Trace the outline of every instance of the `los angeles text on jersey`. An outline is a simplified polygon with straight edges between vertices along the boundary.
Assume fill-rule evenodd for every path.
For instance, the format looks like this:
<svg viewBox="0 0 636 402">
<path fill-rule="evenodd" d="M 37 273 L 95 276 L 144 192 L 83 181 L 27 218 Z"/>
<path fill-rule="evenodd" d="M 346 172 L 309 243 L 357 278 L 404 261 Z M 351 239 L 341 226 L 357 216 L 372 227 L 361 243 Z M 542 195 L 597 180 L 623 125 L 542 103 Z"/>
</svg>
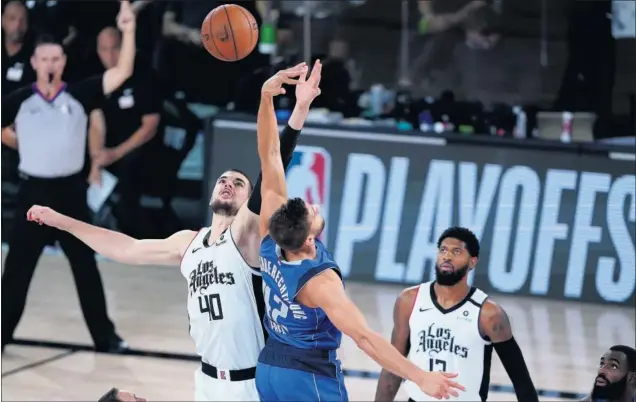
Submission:
<svg viewBox="0 0 636 402">
<path fill-rule="evenodd" d="M 219 272 L 218 268 L 214 262 L 215 261 L 200 261 L 196 269 L 192 271 L 189 276 L 189 282 L 190 296 L 191 296 L 198 292 L 201 293 L 211 285 L 217 284 L 222 285 L 235 285 L 235 279 L 233 273 L 229 272 Z"/>
<path fill-rule="evenodd" d="M 275 282 L 279 290 L 281 296 L 279 299 L 278 295 L 273 295 L 275 303 L 280 304 L 280 308 L 270 316 L 281 314 L 280 311 L 287 309 L 291 310 L 292 314 L 295 319 L 303 320 L 307 319 L 305 313 L 299 305 L 290 300 L 288 289 L 282 276 L 276 265 L 259 256 L 260 260 L 261 271 L 265 272 L 271 276 Z M 287 327 L 272 320 L 268 320 L 269 325 L 275 332 L 283 334 L 288 332 Z M 266 307 L 269 311 L 271 307 L 269 303 L 271 292 L 267 286 L 265 281 L 263 281 L 263 285 L 264 297 L 266 301 Z"/>
<path fill-rule="evenodd" d="M 442 352 L 447 352 L 458 356 L 462 358 L 467 358 L 469 351 L 467 347 L 457 344 L 451 330 L 447 328 L 437 327 L 433 323 L 426 329 L 419 332 L 419 344 L 417 350 L 418 353 L 423 352 L 432 355 Z"/>
</svg>

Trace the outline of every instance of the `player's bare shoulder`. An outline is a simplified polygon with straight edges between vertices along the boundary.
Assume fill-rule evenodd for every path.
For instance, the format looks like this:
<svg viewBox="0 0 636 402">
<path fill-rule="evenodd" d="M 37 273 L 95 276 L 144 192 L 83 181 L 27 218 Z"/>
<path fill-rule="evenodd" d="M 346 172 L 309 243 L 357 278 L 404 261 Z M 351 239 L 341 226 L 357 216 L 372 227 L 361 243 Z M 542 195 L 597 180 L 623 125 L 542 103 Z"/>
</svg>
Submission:
<svg viewBox="0 0 636 402">
<path fill-rule="evenodd" d="M 177 253 L 175 256 L 178 256 L 179 260 L 183 257 L 192 242 L 200 231 L 187 230 L 183 230 L 175 233 L 166 239 Z"/>
<path fill-rule="evenodd" d="M 396 301 L 396 305 L 402 305 L 409 308 L 409 314 L 417 298 L 419 291 L 420 285 L 415 286 L 409 287 L 403 290 L 398 296 Z"/>
<path fill-rule="evenodd" d="M 489 338 L 493 343 L 502 342 L 511 339 L 513 335 L 509 318 L 503 307 L 488 297 L 483 303 L 480 313 L 480 320 L 479 325 L 481 333 Z"/>
<path fill-rule="evenodd" d="M 398 321 L 402 321 L 404 320 L 408 321 L 419 292 L 419 284 L 405 289 L 399 294 L 396 300 L 394 308 L 394 320 Z M 402 320 L 398 319 L 402 317 Z"/>
</svg>

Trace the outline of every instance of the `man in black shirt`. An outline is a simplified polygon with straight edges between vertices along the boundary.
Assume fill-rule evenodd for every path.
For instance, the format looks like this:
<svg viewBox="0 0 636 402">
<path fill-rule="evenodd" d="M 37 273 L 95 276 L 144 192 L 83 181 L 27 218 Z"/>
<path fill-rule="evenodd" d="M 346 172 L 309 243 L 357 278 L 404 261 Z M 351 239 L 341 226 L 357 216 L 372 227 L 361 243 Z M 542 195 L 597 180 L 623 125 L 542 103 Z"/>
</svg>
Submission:
<svg viewBox="0 0 636 402">
<path fill-rule="evenodd" d="M 114 326 L 108 317 L 102 283 L 93 251 L 72 236 L 59 233 L 27 221 L 27 212 L 34 203 L 55 206 L 81 221 L 89 221 L 86 190 L 86 179 L 82 173 L 85 155 L 87 115 L 104 101 L 105 96 L 118 88 L 132 74 L 135 52 L 135 18 L 128 1 L 122 1 L 118 24 L 124 35 L 121 58 L 117 66 L 96 77 L 68 86 L 61 81 L 66 61 L 62 46 L 52 38 L 38 41 L 31 61 L 38 78 L 34 84 L 15 91 L 2 100 L 2 143 L 18 148 L 20 159 L 19 170 L 22 181 L 19 190 L 16 216 L 2 277 L 2 350 L 10 342 L 24 310 L 29 285 L 42 250 L 52 237 L 58 240 L 70 263 L 85 318 L 97 351 L 120 351 L 127 347 L 115 332 Z M 9 132 L 4 129 L 14 125 L 15 131 Z"/>
<path fill-rule="evenodd" d="M 7 3 L 3 11 L 2 18 L 3 43 L 2 52 L 2 97 L 23 86 L 35 80 L 35 74 L 30 63 L 30 59 L 33 49 L 26 40 L 26 35 L 29 29 L 26 9 L 22 3 L 18 1 L 12 1 Z"/>
<path fill-rule="evenodd" d="M 101 113 L 97 111 L 91 114 L 91 122 L 90 135 L 96 137 L 91 139 L 91 152 L 93 159 L 91 176 L 94 180 L 100 168 L 105 167 L 119 179 L 117 189 L 122 198 L 115 209 L 115 214 L 121 231 L 133 237 L 141 237 L 140 201 L 141 193 L 139 172 L 143 145 L 152 139 L 156 133 L 159 124 L 162 105 L 162 98 L 159 90 L 160 86 L 152 70 L 140 68 L 137 64 L 132 77 L 125 82 L 106 100 Z M 120 56 L 121 38 L 119 31 L 112 27 L 107 27 L 99 35 L 97 41 L 97 52 L 104 67 L 108 69 L 117 65 Z"/>
<path fill-rule="evenodd" d="M 35 80 L 35 74 L 30 63 L 30 58 L 33 52 L 32 43 L 27 37 L 29 29 L 26 7 L 19 1 L 9 1 L 4 7 L 2 15 L 2 61 L 1 66 L 2 80 L 1 93 L 3 98 L 13 91 Z M 15 150 L 3 144 L 2 149 L 2 191 L 3 207 L 13 204 L 15 193 L 15 186 L 18 181 L 17 169 L 18 163 L 18 156 Z M 7 131 L 13 132 L 13 128 L 8 126 Z"/>
</svg>

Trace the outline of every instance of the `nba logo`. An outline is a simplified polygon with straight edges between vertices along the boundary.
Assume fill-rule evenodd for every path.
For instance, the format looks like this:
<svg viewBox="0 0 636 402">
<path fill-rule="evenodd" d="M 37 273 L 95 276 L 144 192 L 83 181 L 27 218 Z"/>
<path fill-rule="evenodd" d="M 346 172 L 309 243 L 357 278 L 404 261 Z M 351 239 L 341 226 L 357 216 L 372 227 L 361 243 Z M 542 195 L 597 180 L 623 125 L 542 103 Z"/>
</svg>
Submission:
<svg viewBox="0 0 636 402">
<path fill-rule="evenodd" d="M 226 380 L 226 374 L 224 370 L 220 370 L 220 379 L 222 380 Z"/>
<path fill-rule="evenodd" d="M 300 197 L 309 204 L 317 204 L 320 208 L 320 213 L 325 220 L 328 220 L 331 171 L 331 159 L 330 155 L 324 148 L 309 146 L 297 146 L 287 170 L 286 177 L 289 198 Z M 324 230 L 319 238 L 323 243 L 327 242 L 326 235 L 327 230 Z"/>
</svg>

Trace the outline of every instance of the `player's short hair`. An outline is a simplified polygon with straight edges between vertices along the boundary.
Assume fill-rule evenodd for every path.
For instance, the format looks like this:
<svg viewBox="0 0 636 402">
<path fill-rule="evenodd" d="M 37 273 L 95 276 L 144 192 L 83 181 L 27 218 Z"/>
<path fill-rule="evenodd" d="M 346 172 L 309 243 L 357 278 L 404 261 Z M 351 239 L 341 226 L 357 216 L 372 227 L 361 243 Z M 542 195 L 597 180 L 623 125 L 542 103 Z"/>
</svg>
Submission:
<svg viewBox="0 0 636 402">
<path fill-rule="evenodd" d="M 304 201 L 300 198 L 292 198 L 274 212 L 269 221 L 269 233 L 274 241 L 284 250 L 295 251 L 300 249 L 307 238 L 309 234 L 310 228 L 308 217 L 308 210 Z"/>
<path fill-rule="evenodd" d="M 445 238 L 453 238 L 461 241 L 465 244 L 466 248 L 469 253 L 471 257 L 479 257 L 480 247 L 479 242 L 477 238 L 473 232 L 466 228 L 457 226 L 449 228 L 445 230 L 439 238 L 437 244 L 438 249 Z"/>
<path fill-rule="evenodd" d="M 243 171 L 239 169 L 233 168 L 231 169 L 229 169 L 226 171 L 238 173 L 242 175 L 247 179 L 249 192 L 251 194 L 253 190 L 253 185 L 248 175 Z"/>
<path fill-rule="evenodd" d="M 625 345 L 615 345 L 610 348 L 611 351 L 615 351 L 620 352 L 625 354 L 627 358 L 628 368 L 628 372 L 636 372 L 636 349 Z"/>
</svg>

